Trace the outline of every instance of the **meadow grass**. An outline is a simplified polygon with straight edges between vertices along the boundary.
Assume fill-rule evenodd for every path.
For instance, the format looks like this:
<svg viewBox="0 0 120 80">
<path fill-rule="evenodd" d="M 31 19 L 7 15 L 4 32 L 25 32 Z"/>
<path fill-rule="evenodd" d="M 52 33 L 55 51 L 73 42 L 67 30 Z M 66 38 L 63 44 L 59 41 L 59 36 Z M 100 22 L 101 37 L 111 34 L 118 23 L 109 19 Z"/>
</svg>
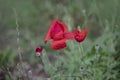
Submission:
<svg viewBox="0 0 120 80">
<path fill-rule="evenodd" d="M 36 79 L 42 75 L 36 75 L 38 74 L 37 69 L 39 72 L 43 71 L 48 74 L 49 74 L 49 78 L 45 77 L 43 77 L 52 80 L 119 80 L 120 71 L 119 66 L 120 68 L 120 54 L 119 56 L 120 51 L 119 49 L 120 45 L 119 40 L 120 42 L 120 35 L 119 37 L 120 31 L 120 22 L 119 24 L 120 18 L 120 1 L 118 0 L 62 0 L 61 1 L 55 0 L 25 0 L 27 1 L 22 0 L 20 1 L 12 0 L 6 1 L 8 0 L 1 0 L 0 3 L 0 23 L 1 35 L 5 35 L 8 31 L 10 33 L 11 30 L 16 31 L 11 34 L 13 36 L 14 40 L 10 39 L 8 36 L 4 36 L 9 38 L 10 43 L 9 44 L 11 45 L 9 45 L 5 43 L 3 44 L 8 46 L 10 50 L 11 51 L 4 49 L 5 50 L 0 52 L 0 68 L 4 72 L 6 72 L 5 77 L 6 75 L 6 80 L 17 79 L 21 76 L 25 75 L 24 77 L 29 80 L 40 80 L 41 78 Z M 62 21 L 68 25 L 70 31 L 72 31 L 75 27 L 79 27 L 82 29 L 80 30 L 87 28 L 89 31 L 87 37 L 85 41 L 81 43 L 78 43 L 73 40 L 74 41 L 67 41 L 67 48 L 59 51 L 55 51 L 50 48 L 49 43 L 46 46 L 43 42 L 43 40 L 48 29 L 49 29 L 50 23 L 53 19 L 61 20 Z M 36 57 L 35 54 L 35 49 L 37 45 L 41 44 L 44 48 L 43 52 L 41 56 L 42 57 Z M 26 61 L 30 67 L 28 69 L 23 65 Z M 50 61 L 50 56 L 51 56 L 55 57 L 55 61 Z M 29 70 L 31 70 L 32 75 L 32 78 L 28 76 L 29 74 Z M 20 72 L 20 74 L 16 75 L 12 72 L 15 72 L 13 71 Z M 42 64 L 42 68 L 41 70 L 38 66 L 38 64 Z M 10 67 L 15 68 L 10 71 L 6 69 L 8 68 L 12 68 Z M 18 69 L 16 64 L 20 64 L 21 67 Z M 6 32 L 2 33 L 2 31 L 4 28 Z M 1 39 L 0 40 L 5 39 L 2 37 L 0 37 Z M 9 66 L 7 65 L 11 63 L 13 63 Z M 25 78 L 22 78 L 22 80 L 26 79 Z M 42 58 L 42 63 L 40 61 Z M 2 78 L 1 75 L 0 78 Z"/>
</svg>

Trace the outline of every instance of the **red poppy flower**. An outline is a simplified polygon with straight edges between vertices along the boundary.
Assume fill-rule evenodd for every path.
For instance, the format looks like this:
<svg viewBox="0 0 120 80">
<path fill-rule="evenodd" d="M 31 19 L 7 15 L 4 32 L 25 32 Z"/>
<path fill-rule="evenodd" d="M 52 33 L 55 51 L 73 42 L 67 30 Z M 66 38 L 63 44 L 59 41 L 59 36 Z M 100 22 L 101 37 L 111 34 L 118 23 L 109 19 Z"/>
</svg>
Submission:
<svg viewBox="0 0 120 80">
<path fill-rule="evenodd" d="M 45 43 L 49 40 L 52 39 L 53 41 L 51 43 L 51 48 L 56 49 L 54 50 L 58 50 L 66 47 L 66 41 L 67 39 L 71 39 L 75 37 L 74 36 L 73 33 L 69 32 L 68 31 L 68 27 L 66 26 L 67 25 L 59 21 L 55 20 L 53 20 L 48 31 L 44 40 L 44 44 Z"/>
<path fill-rule="evenodd" d="M 87 29 L 80 31 L 77 29 L 75 29 L 73 33 L 74 33 L 74 38 L 77 42 L 81 42 L 84 41 L 87 35 L 88 31 Z"/>
<path fill-rule="evenodd" d="M 64 38 L 63 34 L 65 34 L 63 33 L 68 31 L 68 30 L 67 26 L 63 23 L 59 21 L 55 20 L 53 20 L 48 31 L 44 40 L 44 43 L 48 42 L 47 41 L 51 39 L 58 40 L 63 39 Z"/>
</svg>

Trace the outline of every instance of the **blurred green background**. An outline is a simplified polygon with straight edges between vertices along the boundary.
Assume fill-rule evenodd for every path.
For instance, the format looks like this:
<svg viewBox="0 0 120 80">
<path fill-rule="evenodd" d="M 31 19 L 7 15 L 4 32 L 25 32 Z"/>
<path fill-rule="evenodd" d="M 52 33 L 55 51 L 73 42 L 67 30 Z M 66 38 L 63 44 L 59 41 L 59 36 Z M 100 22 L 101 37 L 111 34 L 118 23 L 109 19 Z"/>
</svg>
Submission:
<svg viewBox="0 0 120 80">
<path fill-rule="evenodd" d="M 3 50 L 8 46 L 13 49 L 15 50 L 17 44 L 16 43 L 17 36 L 15 19 L 15 15 L 13 9 L 13 8 L 16 9 L 18 21 L 20 32 L 20 41 L 22 41 L 24 42 L 23 47 L 26 46 L 26 48 L 29 47 L 33 46 L 33 47 L 38 44 L 43 44 L 43 40 L 46 33 L 49 28 L 50 24 L 53 19 L 61 20 L 62 21 L 68 25 L 70 29 L 75 27 L 80 26 L 83 28 L 88 28 L 89 30 L 89 37 L 90 39 L 94 39 L 100 36 L 103 32 L 102 32 L 105 28 L 105 27 L 107 23 L 111 31 L 117 29 L 115 30 L 119 30 L 120 12 L 119 8 L 120 10 L 119 0 L 114 0 L 116 1 L 110 0 L 73 0 L 75 1 L 71 0 L 19 0 L 21 1 L 13 0 L 0 0 L 0 45 L 2 45 L 0 48 L 2 50 Z"/>
<path fill-rule="evenodd" d="M 114 53 L 119 57 L 120 55 L 120 42 L 119 44 L 120 38 L 120 0 L 0 0 L 0 51 L 4 53 L 8 47 L 10 52 L 12 52 L 16 53 L 18 49 L 18 45 L 22 49 L 20 50 L 22 54 L 23 60 L 31 65 L 36 64 L 35 62 L 34 64 L 35 56 L 35 50 L 36 46 L 41 45 L 46 49 L 47 53 L 55 53 L 55 51 L 54 51 L 50 48 L 49 43 L 46 46 L 43 42 L 45 35 L 49 28 L 51 21 L 55 19 L 59 20 L 63 22 L 68 25 L 70 31 L 79 26 L 83 29 L 87 28 L 89 31 L 86 42 L 86 47 L 88 51 L 90 50 L 93 45 L 98 44 L 105 44 L 115 45 L 110 50 L 110 46 L 105 46 L 108 48 L 104 48 L 108 51 L 109 54 L 109 50 Z M 15 9 L 16 11 L 18 21 L 20 37 L 19 35 L 19 43 L 17 43 L 18 35 L 18 33 L 16 29 L 16 19 L 14 11 Z M 113 39 L 113 41 L 109 43 L 106 41 L 111 39 Z M 111 38 L 107 36 L 112 35 Z M 100 42 L 103 41 L 103 43 Z"/>
</svg>

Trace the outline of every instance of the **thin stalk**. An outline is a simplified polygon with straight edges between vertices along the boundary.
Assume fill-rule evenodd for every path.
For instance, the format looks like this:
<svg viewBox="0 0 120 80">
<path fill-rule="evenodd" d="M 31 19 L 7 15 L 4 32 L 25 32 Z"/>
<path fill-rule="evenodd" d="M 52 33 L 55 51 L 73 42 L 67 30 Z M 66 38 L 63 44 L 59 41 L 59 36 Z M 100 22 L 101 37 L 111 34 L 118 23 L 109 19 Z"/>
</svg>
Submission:
<svg viewBox="0 0 120 80">
<path fill-rule="evenodd" d="M 82 56 L 81 60 L 84 64 L 85 66 L 85 61 L 83 59 L 84 55 L 83 57 L 84 50 L 83 49 L 82 42 L 79 48 L 79 49 L 81 52 L 81 56 Z"/>
<path fill-rule="evenodd" d="M 18 49 L 17 49 L 19 57 L 20 62 L 20 74 L 23 74 L 23 71 L 21 69 L 23 69 L 22 62 L 22 56 L 20 43 L 20 36 L 19 27 L 18 20 L 17 13 L 15 8 L 13 8 L 13 10 L 15 17 L 16 28 L 17 34 L 17 39 Z"/>
<path fill-rule="evenodd" d="M 80 52 L 81 52 L 81 62 L 82 60 L 85 65 L 85 62 L 83 60 L 83 54 L 84 52 L 83 47 L 81 42 L 80 47 L 78 47 Z M 80 25 L 79 27 L 78 25 L 78 29 L 81 31 Z"/>
<path fill-rule="evenodd" d="M 5 69 L 9 72 L 7 73 L 8 75 L 10 80 L 13 80 L 12 76 L 9 70 L 10 69 Z"/>
</svg>

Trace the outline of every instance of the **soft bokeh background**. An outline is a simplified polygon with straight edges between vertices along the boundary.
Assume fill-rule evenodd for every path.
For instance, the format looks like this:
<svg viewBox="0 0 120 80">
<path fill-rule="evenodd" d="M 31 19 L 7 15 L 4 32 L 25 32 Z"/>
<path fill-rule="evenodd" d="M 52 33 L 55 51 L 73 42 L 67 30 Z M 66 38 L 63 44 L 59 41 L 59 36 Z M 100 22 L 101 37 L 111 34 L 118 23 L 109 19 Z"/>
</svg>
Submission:
<svg viewBox="0 0 120 80">
<path fill-rule="evenodd" d="M 109 45 L 106 49 L 108 48 L 108 54 L 110 49 L 112 53 L 116 53 L 119 59 L 120 48 L 120 44 L 119 42 L 120 38 L 119 33 L 120 35 L 120 0 L 0 0 L 0 51 L 4 53 L 4 51 L 5 51 L 9 48 L 8 52 L 12 52 L 15 53 L 15 58 L 14 60 L 16 64 L 19 62 L 18 55 L 18 45 L 21 49 L 19 50 L 21 51 L 24 65 L 28 67 L 25 68 L 32 69 L 37 67 L 33 65 L 38 65 L 38 62 L 35 63 L 35 58 L 36 60 L 35 53 L 35 48 L 39 45 L 43 46 L 45 50 L 46 48 L 47 53 L 57 53 L 49 47 L 49 42 L 46 46 L 43 42 L 46 33 L 49 28 L 51 21 L 54 19 L 60 20 L 68 25 L 70 31 L 79 26 L 83 29 L 87 28 L 89 31 L 87 38 L 86 45 L 89 46 L 85 48 L 87 48 L 88 52 L 94 44 L 100 44 L 101 40 L 107 40 L 112 38 L 114 37 L 110 37 L 106 39 L 104 38 L 108 37 L 111 33 L 115 37 L 113 42 L 109 43 L 115 46 L 113 47 L 115 48 L 109 49 Z M 16 29 L 16 19 L 14 11 L 15 9 L 16 11 L 18 21 L 19 29 L 20 36 L 19 37 L 20 42 L 18 43 L 17 41 L 18 37 L 18 33 Z M 33 72 L 37 74 L 34 74 L 37 76 L 43 72 L 38 72 L 34 70 Z M 108 43 L 103 43 L 106 44 L 110 44 Z M 92 42 L 96 41 L 96 43 Z M 46 75 L 48 74 L 44 74 L 42 75 Z M 12 68 L 14 68 L 13 65 Z"/>
</svg>

